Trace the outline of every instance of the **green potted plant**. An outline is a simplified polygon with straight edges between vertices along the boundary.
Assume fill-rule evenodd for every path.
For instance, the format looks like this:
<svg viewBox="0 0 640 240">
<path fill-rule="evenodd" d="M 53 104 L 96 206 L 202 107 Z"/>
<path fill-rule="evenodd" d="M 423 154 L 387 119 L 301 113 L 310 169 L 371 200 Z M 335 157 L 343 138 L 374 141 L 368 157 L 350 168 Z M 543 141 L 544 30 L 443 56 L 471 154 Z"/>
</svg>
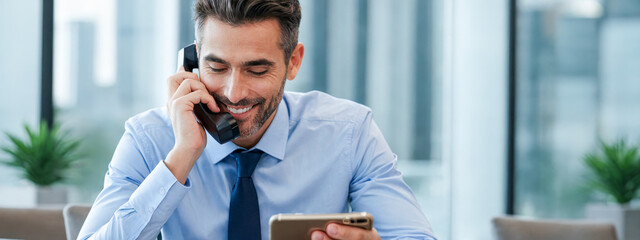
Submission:
<svg viewBox="0 0 640 240">
<path fill-rule="evenodd" d="M 630 202 L 637 197 L 640 189 L 640 156 L 638 151 L 638 147 L 627 145 L 624 140 L 619 140 L 612 144 L 600 143 L 600 151 L 596 153 L 587 154 L 583 160 L 589 171 L 589 176 L 588 185 L 597 191 L 603 193 L 616 204 L 591 204 L 587 206 L 587 218 L 608 221 L 615 224 L 619 239 L 640 239 L 640 231 L 637 230 L 640 225 L 640 209 L 635 209 L 631 207 Z"/>
<path fill-rule="evenodd" d="M 76 151 L 81 141 L 71 139 L 64 133 L 60 132 L 59 127 L 56 125 L 51 128 L 43 121 L 39 127 L 38 131 L 33 130 L 25 123 L 24 128 L 27 134 L 26 139 L 21 139 L 14 135 L 5 132 L 10 141 L 10 145 L 0 148 L 11 157 L 1 161 L 1 163 L 21 170 L 23 177 L 37 186 L 37 204 L 60 204 L 66 202 L 66 192 L 64 188 L 57 188 L 53 185 L 63 182 L 67 177 L 67 172 L 79 157 L 76 153 Z"/>
</svg>

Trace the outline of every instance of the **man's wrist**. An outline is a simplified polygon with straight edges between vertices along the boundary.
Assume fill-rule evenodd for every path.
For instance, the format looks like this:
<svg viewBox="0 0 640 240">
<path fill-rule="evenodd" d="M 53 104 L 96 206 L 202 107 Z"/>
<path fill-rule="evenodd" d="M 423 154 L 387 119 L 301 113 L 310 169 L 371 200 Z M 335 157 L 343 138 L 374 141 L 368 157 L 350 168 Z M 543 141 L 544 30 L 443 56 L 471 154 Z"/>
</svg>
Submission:
<svg viewBox="0 0 640 240">
<path fill-rule="evenodd" d="M 166 158 L 164 162 L 167 167 L 180 183 L 184 185 L 190 171 L 197 160 L 200 156 L 202 151 L 196 152 L 192 151 L 182 148 L 174 147 L 169 153 Z"/>
<path fill-rule="evenodd" d="M 185 145 L 176 144 L 173 148 L 169 153 L 170 156 L 173 152 L 173 154 L 182 158 L 186 160 L 190 160 L 194 163 L 200 156 L 202 154 L 203 148 L 187 146 Z"/>
</svg>

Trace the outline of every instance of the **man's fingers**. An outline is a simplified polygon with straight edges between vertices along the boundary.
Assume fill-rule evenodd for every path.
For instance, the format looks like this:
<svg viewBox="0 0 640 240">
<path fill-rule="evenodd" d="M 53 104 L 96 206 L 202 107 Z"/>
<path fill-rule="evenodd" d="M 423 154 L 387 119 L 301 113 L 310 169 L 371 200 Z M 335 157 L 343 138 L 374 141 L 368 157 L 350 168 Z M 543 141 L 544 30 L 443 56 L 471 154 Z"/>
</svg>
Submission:
<svg viewBox="0 0 640 240">
<path fill-rule="evenodd" d="M 206 104 L 213 100 L 211 96 L 202 90 L 198 90 L 177 98 L 171 101 L 173 111 L 174 110 L 184 110 L 193 111 L 194 105 L 202 102 Z"/>
<path fill-rule="evenodd" d="M 197 74 L 191 72 L 187 72 L 183 71 L 170 76 L 167 80 L 168 89 L 168 93 L 169 97 L 173 96 L 173 95 L 177 88 L 181 85 L 184 80 L 189 79 L 199 79 Z"/>
<path fill-rule="evenodd" d="M 324 232 L 320 231 L 314 231 L 311 236 L 311 240 L 331 240 Z"/>
<path fill-rule="evenodd" d="M 361 228 L 332 223 L 326 227 L 326 232 L 329 237 L 333 239 L 341 240 L 354 239 L 380 239 L 375 228 L 371 230 L 366 230 Z"/>
<path fill-rule="evenodd" d="M 178 70 L 177 68 L 177 73 L 184 72 L 185 72 L 184 66 L 183 65 L 179 65 Z"/>
<path fill-rule="evenodd" d="M 203 83 L 197 80 L 191 79 L 185 79 L 177 88 L 173 94 L 172 94 L 171 98 L 176 98 L 190 93 L 199 90 L 201 90 L 206 92 L 207 90 Z"/>
<path fill-rule="evenodd" d="M 199 92 L 198 95 L 201 100 L 193 104 L 201 102 L 207 105 L 209 109 L 213 112 L 219 112 L 220 110 L 216 103 L 214 99 L 208 92 L 204 84 L 199 81 L 191 79 L 185 79 L 182 83 L 176 90 L 171 99 L 177 99 L 183 96 L 190 94 L 194 92 Z"/>
<path fill-rule="evenodd" d="M 329 224 L 326 228 L 326 232 L 329 237 L 340 240 L 353 239 L 363 239 L 362 237 L 362 233 L 363 229 L 355 229 L 357 228 L 336 224 Z"/>
</svg>

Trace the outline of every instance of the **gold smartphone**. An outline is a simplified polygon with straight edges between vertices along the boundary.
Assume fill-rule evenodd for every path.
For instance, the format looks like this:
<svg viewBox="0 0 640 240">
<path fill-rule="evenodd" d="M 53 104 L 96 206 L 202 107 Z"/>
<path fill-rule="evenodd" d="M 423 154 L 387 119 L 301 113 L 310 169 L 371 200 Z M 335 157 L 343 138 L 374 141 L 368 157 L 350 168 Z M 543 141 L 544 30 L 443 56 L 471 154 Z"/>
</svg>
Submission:
<svg viewBox="0 0 640 240">
<path fill-rule="evenodd" d="M 311 239 L 311 233 L 316 230 L 324 231 L 326 226 L 330 223 L 335 223 L 357 227 L 367 230 L 372 229 L 373 223 L 373 217 L 371 214 L 364 212 L 359 212 L 355 213 L 321 214 L 312 214 L 308 215 L 298 214 L 281 214 L 273 215 L 270 219 L 270 240 L 294 240 Z"/>
</svg>

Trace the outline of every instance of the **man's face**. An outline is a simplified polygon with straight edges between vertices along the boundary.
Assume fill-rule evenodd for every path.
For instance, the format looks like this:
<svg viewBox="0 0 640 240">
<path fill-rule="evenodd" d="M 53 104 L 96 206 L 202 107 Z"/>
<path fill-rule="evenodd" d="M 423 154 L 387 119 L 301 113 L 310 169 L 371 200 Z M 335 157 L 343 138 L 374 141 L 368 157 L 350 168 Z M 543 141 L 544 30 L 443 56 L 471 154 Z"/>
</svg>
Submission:
<svg viewBox="0 0 640 240">
<path fill-rule="evenodd" d="M 259 22 L 233 26 L 219 21 L 213 18 L 208 18 L 202 29 L 201 42 L 199 42 L 199 71 L 201 80 L 216 100 L 222 111 L 231 113 L 239 125 L 241 137 L 249 137 L 260 131 L 266 129 L 265 123 L 270 124 L 282 96 L 286 78 L 293 79 L 285 64 L 283 50 L 279 45 L 281 36 L 280 27 L 277 20 L 272 19 Z"/>
</svg>

